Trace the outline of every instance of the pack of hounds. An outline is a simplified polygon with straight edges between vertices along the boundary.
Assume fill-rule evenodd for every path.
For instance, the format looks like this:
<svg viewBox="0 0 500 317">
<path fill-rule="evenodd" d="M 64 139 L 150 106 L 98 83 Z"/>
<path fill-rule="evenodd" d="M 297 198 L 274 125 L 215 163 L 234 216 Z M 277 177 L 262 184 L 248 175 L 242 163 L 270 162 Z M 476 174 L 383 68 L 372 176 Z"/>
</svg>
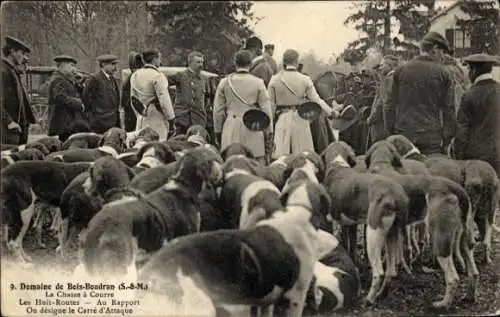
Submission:
<svg viewBox="0 0 500 317">
<path fill-rule="evenodd" d="M 244 306 L 252 316 L 297 316 L 327 313 L 357 304 L 372 305 L 383 296 L 391 296 L 389 289 L 400 268 L 411 274 L 415 262 L 427 247 L 444 273 L 445 287 L 443 297 L 431 305 L 444 311 L 461 298 L 472 302 L 476 300 L 478 273 L 473 249 L 479 241 L 483 242 L 485 262 L 491 263 L 491 239 L 499 196 L 499 181 L 494 169 L 482 160 L 459 161 L 438 155 L 426 157 L 404 136 L 394 135 L 376 143 L 363 155 L 357 156 L 349 145 L 342 141 L 332 142 L 322 154 L 308 152 L 281 157 L 266 166 L 253 159 L 251 152 L 243 144 L 233 144 L 220 153 L 210 142 L 208 134 L 200 126 L 193 126 L 186 133 L 160 143 L 157 133 L 149 129 L 129 134 L 118 128 L 112 128 L 102 135 L 91 133 L 75 134 L 62 144 L 56 137 L 46 137 L 19 147 L 2 145 L 1 170 L 2 243 L 4 255 L 26 267 L 33 266 L 33 260 L 23 249 L 23 240 L 29 228 L 34 230 L 37 244 L 43 248 L 42 231 L 47 218 L 59 242 L 55 253 L 63 259 L 78 258 L 74 271 L 92 278 L 114 277 L 147 283 L 149 291 L 179 303 L 186 294 L 179 279 L 188 278 L 210 298 L 215 316 L 231 316 L 231 306 Z M 357 249 L 357 225 L 365 226 L 364 251 L 371 270 L 371 283 L 366 295 L 361 299 L 360 269 L 367 266 Z M 466 287 L 459 288 L 460 277 L 457 271 L 466 273 Z M 54 208 L 34 208 L 42 203 Z M 457 293 L 465 289 L 464 297 Z"/>
</svg>

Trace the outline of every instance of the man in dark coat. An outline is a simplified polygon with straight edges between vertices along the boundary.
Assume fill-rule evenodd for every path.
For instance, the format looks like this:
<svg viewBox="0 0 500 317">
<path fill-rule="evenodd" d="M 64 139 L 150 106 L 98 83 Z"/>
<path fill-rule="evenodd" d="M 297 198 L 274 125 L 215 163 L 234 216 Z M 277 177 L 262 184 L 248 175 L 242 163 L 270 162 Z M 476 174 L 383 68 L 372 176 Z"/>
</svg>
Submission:
<svg viewBox="0 0 500 317">
<path fill-rule="evenodd" d="M 50 81 L 48 101 L 49 107 L 49 127 L 48 136 L 57 135 L 59 139 L 64 142 L 71 134 L 79 132 L 86 132 L 90 131 L 88 124 L 85 119 L 84 114 L 85 107 L 80 97 L 77 84 L 74 77 L 76 70 L 75 66 L 77 62 L 76 58 L 66 55 L 63 55 L 54 57 L 54 60 L 57 64 L 58 70 L 54 72 Z"/>
<path fill-rule="evenodd" d="M 36 122 L 27 93 L 24 87 L 19 73 L 21 69 L 20 66 L 27 62 L 28 55 L 31 51 L 27 45 L 15 38 L 8 36 L 4 38 L 6 43 L 3 48 L 2 66 L 2 82 L 1 105 L 0 114 L 1 112 L 1 144 L 24 144 L 28 141 L 29 125 Z"/>
<path fill-rule="evenodd" d="M 107 54 L 97 57 L 101 70 L 97 73 L 92 75 L 86 85 L 83 95 L 83 99 L 86 109 L 87 116 L 92 131 L 98 133 L 102 134 L 112 127 L 120 127 L 119 115 L 120 93 L 117 81 L 112 74 L 116 73 L 118 60 L 116 56 Z"/>
<path fill-rule="evenodd" d="M 377 92 L 371 109 L 370 115 L 367 119 L 367 123 L 369 126 L 370 141 L 368 147 L 372 144 L 387 137 L 388 136 L 385 127 L 383 117 L 383 107 L 387 100 L 387 97 L 391 87 L 393 78 L 394 68 L 398 66 L 399 59 L 393 55 L 385 55 L 380 66 L 380 72 L 382 77 L 378 86 Z"/>
<path fill-rule="evenodd" d="M 169 83 L 175 84 L 176 90 L 174 106 L 174 110 L 176 119 L 175 124 L 175 134 L 186 134 L 188 128 L 193 125 L 199 125 L 206 127 L 207 120 L 205 106 L 205 101 L 206 79 L 200 74 L 204 64 L 204 58 L 201 52 L 193 51 L 188 56 L 188 66 L 186 70 L 168 77 Z"/>
<path fill-rule="evenodd" d="M 276 74 L 278 70 L 277 64 L 273 57 L 275 47 L 274 44 L 266 44 L 264 47 L 264 51 L 263 56 L 268 63 L 270 65 L 274 75 L 275 74 Z"/>
<path fill-rule="evenodd" d="M 454 151 L 457 159 L 476 159 L 483 160 L 491 164 L 500 176 L 500 156 L 499 135 L 498 133 L 500 121 L 500 84 L 492 78 L 492 66 L 497 63 L 494 57 L 484 54 L 475 54 L 467 57 L 463 60 L 469 65 L 469 77 L 473 84 L 470 88 L 463 96 L 459 109 L 457 117 L 458 126 L 457 133 L 454 143 Z"/>
<path fill-rule="evenodd" d="M 384 120 L 388 134 L 402 134 L 413 142 L 423 154 L 445 153 L 452 139 L 455 135 L 456 123 L 454 92 L 454 83 L 450 73 L 442 63 L 445 53 L 451 52 L 448 42 L 443 36 L 435 32 L 429 32 L 423 39 L 420 46 L 421 54 L 409 62 L 395 69 L 393 77 L 393 82 L 384 111 Z"/>
<path fill-rule="evenodd" d="M 130 79 L 133 73 L 138 69 L 144 66 L 144 62 L 141 54 L 133 51 L 129 55 L 129 66 L 131 73 L 128 77 L 124 79 L 122 90 L 120 115 L 120 119 L 124 128 L 126 132 L 130 132 L 135 131 L 136 128 L 137 118 L 132 108 L 130 99 L 131 91 Z"/>
<path fill-rule="evenodd" d="M 252 64 L 250 68 L 250 73 L 255 76 L 262 79 L 266 87 L 268 86 L 270 80 L 273 75 L 273 71 L 271 66 L 266 60 L 264 56 L 262 56 L 263 44 L 259 38 L 254 36 L 248 39 L 245 44 L 245 49 L 251 52 L 253 60 L 252 59 Z"/>
</svg>

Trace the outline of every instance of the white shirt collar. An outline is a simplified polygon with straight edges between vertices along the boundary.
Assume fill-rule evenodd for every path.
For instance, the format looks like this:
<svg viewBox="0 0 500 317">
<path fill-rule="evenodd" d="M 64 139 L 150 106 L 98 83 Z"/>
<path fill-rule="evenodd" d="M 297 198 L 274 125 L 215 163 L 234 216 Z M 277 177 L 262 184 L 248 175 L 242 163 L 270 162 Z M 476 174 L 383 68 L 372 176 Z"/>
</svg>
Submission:
<svg viewBox="0 0 500 317">
<path fill-rule="evenodd" d="M 483 74 L 479 76 L 475 79 L 474 84 L 478 83 L 480 81 L 491 79 L 493 79 L 493 77 L 491 73 L 485 73 L 487 74 Z"/>
<path fill-rule="evenodd" d="M 108 80 L 109 78 L 110 80 L 110 75 L 108 74 L 103 70 L 102 71 Z"/>
<path fill-rule="evenodd" d="M 240 71 L 245 72 L 249 72 L 249 68 L 237 68 L 237 70 L 235 71 L 239 72 Z"/>
<path fill-rule="evenodd" d="M 292 65 L 285 65 L 284 69 L 285 68 L 287 70 L 297 70 L 297 67 Z"/>
</svg>

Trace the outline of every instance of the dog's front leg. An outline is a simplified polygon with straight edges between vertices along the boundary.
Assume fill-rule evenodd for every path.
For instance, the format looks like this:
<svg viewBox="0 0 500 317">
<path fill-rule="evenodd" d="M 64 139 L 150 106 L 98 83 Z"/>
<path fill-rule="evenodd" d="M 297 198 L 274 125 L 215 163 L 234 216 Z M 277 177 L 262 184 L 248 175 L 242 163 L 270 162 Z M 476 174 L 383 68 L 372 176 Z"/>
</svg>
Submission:
<svg viewBox="0 0 500 317">
<path fill-rule="evenodd" d="M 47 246 L 43 243 L 42 238 L 43 227 L 45 222 L 45 218 L 47 217 L 47 213 L 45 212 L 45 208 L 47 207 L 44 203 L 40 202 L 36 202 L 34 208 L 35 208 L 35 212 L 37 215 L 36 219 L 33 224 L 33 228 L 35 229 L 36 245 L 41 248 L 46 248 Z"/>
<path fill-rule="evenodd" d="M 491 247 L 492 231 L 492 227 L 491 218 L 490 220 L 488 216 L 484 219 L 485 223 L 485 233 L 484 237 L 485 253 L 485 260 L 487 264 L 491 264 L 492 263 L 491 252 Z"/>
<path fill-rule="evenodd" d="M 304 309 L 308 289 L 313 277 L 314 263 L 313 261 L 310 261 L 301 263 L 300 274 L 297 281 L 294 285 L 293 288 L 286 293 L 285 296 L 289 301 L 289 308 L 286 317 L 301 317 Z"/>
<path fill-rule="evenodd" d="M 68 239 L 69 221 L 69 217 L 66 217 L 68 218 L 62 220 L 61 229 L 60 233 L 58 235 L 58 241 L 59 245 L 56 249 L 56 253 L 58 254 L 64 259 L 66 258 L 67 248 L 66 244 Z"/>
</svg>

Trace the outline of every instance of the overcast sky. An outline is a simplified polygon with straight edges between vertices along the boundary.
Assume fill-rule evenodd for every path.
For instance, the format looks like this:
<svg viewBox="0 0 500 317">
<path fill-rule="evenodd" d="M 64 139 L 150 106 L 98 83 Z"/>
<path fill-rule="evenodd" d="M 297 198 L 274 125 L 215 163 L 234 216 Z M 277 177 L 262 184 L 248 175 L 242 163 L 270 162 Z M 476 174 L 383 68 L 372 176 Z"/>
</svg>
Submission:
<svg viewBox="0 0 500 317">
<path fill-rule="evenodd" d="M 352 1 L 255 1 L 253 7 L 254 15 L 265 18 L 256 25 L 255 32 L 263 40 L 264 44 L 269 43 L 275 44 L 275 58 L 279 58 L 286 49 L 294 48 L 303 53 L 312 50 L 319 56 L 327 60 L 334 52 L 338 56 L 349 42 L 358 38 L 360 34 L 351 26 L 345 27 L 343 23 L 352 10 Z M 449 0 L 447 1 L 437 1 L 436 7 L 452 5 L 455 1 Z"/>
</svg>

